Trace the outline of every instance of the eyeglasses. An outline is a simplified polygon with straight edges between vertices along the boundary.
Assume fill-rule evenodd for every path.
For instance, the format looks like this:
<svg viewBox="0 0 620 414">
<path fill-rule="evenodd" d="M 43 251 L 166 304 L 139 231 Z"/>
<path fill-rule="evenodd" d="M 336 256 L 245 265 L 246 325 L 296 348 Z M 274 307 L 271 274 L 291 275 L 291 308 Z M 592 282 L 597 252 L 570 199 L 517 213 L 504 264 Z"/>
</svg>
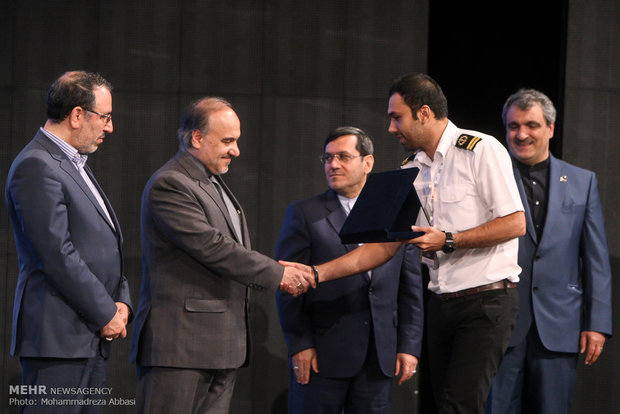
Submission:
<svg viewBox="0 0 620 414">
<path fill-rule="evenodd" d="M 320 162 L 323 164 L 330 163 L 335 159 L 343 163 L 347 163 L 351 161 L 352 159 L 360 157 L 364 157 L 366 155 L 360 155 L 354 156 L 347 153 L 339 153 L 335 154 L 327 153 L 323 153 L 319 158 Z"/>
<path fill-rule="evenodd" d="M 105 125 L 109 124 L 112 120 L 112 114 L 107 114 L 99 113 L 99 112 L 84 108 L 87 111 L 95 114 L 100 116 L 102 120 L 104 117 L 105 119 Z"/>
</svg>

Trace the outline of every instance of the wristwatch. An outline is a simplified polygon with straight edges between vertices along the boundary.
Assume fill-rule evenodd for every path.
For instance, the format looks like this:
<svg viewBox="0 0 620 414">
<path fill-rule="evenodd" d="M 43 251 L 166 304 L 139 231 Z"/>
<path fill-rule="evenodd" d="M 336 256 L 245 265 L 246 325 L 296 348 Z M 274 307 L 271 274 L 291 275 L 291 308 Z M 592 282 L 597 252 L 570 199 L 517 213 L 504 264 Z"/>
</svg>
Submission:
<svg viewBox="0 0 620 414">
<path fill-rule="evenodd" d="M 444 231 L 446 238 L 445 243 L 442 247 L 442 251 L 445 253 L 450 253 L 456 250 L 456 248 L 453 237 L 452 233 Z"/>
</svg>

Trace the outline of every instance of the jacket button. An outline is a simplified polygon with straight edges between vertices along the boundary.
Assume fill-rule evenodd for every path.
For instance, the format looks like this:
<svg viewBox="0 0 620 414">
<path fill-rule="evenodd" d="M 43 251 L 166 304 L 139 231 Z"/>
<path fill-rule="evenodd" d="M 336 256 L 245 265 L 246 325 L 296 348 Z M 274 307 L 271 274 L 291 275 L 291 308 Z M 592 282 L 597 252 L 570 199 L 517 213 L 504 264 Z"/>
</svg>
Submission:
<svg viewBox="0 0 620 414">
<path fill-rule="evenodd" d="M 538 287 L 534 287 L 533 290 L 535 292 L 537 292 L 539 290 Z"/>
</svg>

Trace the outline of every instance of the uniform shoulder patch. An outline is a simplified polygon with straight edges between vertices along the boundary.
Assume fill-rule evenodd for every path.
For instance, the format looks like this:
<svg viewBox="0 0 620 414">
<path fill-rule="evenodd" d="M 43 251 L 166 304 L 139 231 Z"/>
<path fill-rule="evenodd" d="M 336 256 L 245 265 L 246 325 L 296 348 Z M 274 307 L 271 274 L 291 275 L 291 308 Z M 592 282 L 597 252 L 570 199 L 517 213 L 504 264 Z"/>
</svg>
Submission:
<svg viewBox="0 0 620 414">
<path fill-rule="evenodd" d="M 401 166 L 403 166 L 409 162 L 413 161 L 417 153 L 417 151 L 410 155 L 401 162 Z"/>
<path fill-rule="evenodd" d="M 473 151 L 475 147 L 482 139 L 482 138 L 471 135 L 465 134 L 461 134 L 458 139 L 455 146 L 459 148 L 468 150 Z"/>
</svg>

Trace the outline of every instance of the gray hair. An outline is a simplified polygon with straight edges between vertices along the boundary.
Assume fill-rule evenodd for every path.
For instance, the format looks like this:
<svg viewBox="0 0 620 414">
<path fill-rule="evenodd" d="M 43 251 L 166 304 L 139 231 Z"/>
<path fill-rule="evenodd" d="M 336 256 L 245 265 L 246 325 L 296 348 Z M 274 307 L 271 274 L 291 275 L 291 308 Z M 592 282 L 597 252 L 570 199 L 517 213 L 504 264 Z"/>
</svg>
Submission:
<svg viewBox="0 0 620 414">
<path fill-rule="evenodd" d="M 374 150 L 373 143 L 370 135 L 365 132 L 359 128 L 351 126 L 342 126 L 336 128 L 329 133 L 324 142 L 323 149 L 331 142 L 338 138 L 342 136 L 351 135 L 355 135 L 357 138 L 356 149 L 362 156 L 368 155 L 372 155 Z"/>
<path fill-rule="evenodd" d="M 517 92 L 508 97 L 503 107 L 502 118 L 504 125 L 506 125 L 506 114 L 511 106 L 515 106 L 524 111 L 535 105 L 540 105 L 542 109 L 544 118 L 548 126 L 556 122 L 556 110 L 551 100 L 543 93 L 534 89 L 519 89 Z"/>
<path fill-rule="evenodd" d="M 196 100 L 191 103 L 184 114 L 180 127 L 177 132 L 180 148 L 187 148 L 191 147 L 192 135 L 193 131 L 198 130 L 204 135 L 208 134 L 209 130 L 209 118 L 212 113 L 226 107 L 234 110 L 232 104 L 225 99 L 220 97 L 207 96 Z"/>
</svg>

